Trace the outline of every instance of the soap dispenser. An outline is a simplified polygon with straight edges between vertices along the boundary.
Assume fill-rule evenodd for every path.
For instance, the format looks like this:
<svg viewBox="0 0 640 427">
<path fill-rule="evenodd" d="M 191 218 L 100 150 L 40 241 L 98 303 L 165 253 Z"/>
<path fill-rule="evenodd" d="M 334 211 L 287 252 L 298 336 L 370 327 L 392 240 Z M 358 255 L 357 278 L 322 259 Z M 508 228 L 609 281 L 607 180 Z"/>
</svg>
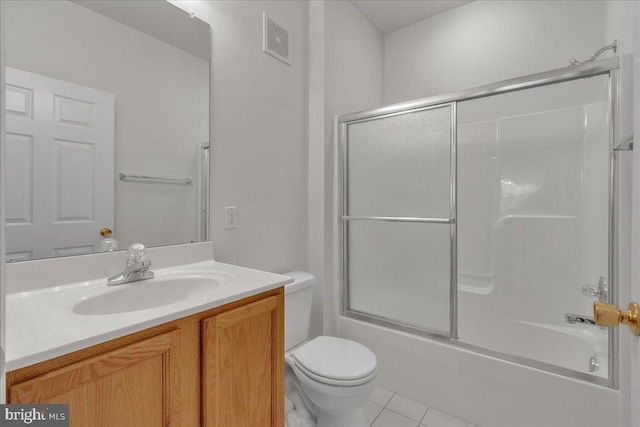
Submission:
<svg viewBox="0 0 640 427">
<path fill-rule="evenodd" d="M 100 230 L 100 235 L 104 238 L 101 243 L 101 247 L 103 252 L 112 252 L 118 250 L 118 241 L 112 237 L 112 231 L 108 228 L 104 228 Z"/>
</svg>

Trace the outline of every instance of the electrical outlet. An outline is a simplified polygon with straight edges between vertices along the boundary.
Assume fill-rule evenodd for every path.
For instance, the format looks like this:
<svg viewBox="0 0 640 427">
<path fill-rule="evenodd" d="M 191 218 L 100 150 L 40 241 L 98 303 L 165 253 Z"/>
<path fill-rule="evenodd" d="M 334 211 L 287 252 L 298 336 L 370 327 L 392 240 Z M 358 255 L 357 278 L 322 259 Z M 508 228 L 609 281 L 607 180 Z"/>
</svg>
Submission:
<svg viewBox="0 0 640 427">
<path fill-rule="evenodd" d="M 238 219 L 237 214 L 238 216 L 238 212 L 237 207 L 225 207 L 225 228 L 228 229 L 233 229 L 237 228 Z"/>
</svg>

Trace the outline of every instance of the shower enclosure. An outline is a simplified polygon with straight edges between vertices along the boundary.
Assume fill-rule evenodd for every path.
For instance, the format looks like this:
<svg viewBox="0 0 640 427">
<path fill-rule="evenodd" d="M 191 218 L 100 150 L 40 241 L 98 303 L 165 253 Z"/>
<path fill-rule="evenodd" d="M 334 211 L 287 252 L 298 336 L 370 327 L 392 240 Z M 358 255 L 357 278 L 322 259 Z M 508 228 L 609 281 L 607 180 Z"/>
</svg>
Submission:
<svg viewBox="0 0 640 427">
<path fill-rule="evenodd" d="M 618 70 L 621 62 L 616 57 L 407 103 L 339 117 L 339 160 L 340 164 L 342 316 L 390 329 L 425 337 L 468 350 L 599 385 L 617 388 L 616 332 L 593 325 L 592 305 L 595 300 L 617 303 L 618 275 L 618 150 L 630 149 L 617 127 Z"/>
</svg>

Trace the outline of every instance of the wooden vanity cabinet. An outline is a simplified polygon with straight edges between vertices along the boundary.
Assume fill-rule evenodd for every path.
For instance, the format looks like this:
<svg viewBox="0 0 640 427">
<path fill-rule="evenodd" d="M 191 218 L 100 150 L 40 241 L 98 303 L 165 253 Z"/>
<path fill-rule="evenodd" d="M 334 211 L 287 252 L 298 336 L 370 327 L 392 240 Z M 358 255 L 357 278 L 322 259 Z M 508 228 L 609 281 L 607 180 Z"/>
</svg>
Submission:
<svg viewBox="0 0 640 427">
<path fill-rule="evenodd" d="M 280 297 L 273 296 L 214 316 L 203 321 L 203 382 L 203 427 L 232 426 L 276 426 L 280 427 L 284 425 L 284 340 L 282 332 L 284 328 L 284 313 Z"/>
<path fill-rule="evenodd" d="M 151 426 L 180 425 L 181 405 L 180 387 L 181 373 L 180 368 L 182 347 L 181 330 L 173 330 L 62 368 L 56 369 L 32 379 L 14 385 L 9 388 L 8 399 L 10 403 L 69 403 L 71 426 Z"/>
<path fill-rule="evenodd" d="M 70 407 L 70 426 L 75 427 L 177 427 L 181 426 L 230 427 L 282 427 L 284 422 L 284 297 L 280 288 L 72 353 L 7 373 L 7 403 L 68 403 Z"/>
</svg>

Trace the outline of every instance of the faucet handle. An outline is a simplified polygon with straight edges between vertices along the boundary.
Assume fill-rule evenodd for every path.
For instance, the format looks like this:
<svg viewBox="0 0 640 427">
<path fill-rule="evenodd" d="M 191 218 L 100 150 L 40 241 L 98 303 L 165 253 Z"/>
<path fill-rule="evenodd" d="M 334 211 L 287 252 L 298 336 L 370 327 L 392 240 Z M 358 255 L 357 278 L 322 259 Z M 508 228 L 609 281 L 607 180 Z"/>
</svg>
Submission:
<svg viewBox="0 0 640 427">
<path fill-rule="evenodd" d="M 599 288 L 595 286 L 591 285 L 583 285 L 582 288 L 582 294 L 586 296 L 588 296 L 600 298 L 601 296 L 601 292 Z"/>
<path fill-rule="evenodd" d="M 138 263 L 137 264 L 139 267 L 141 271 L 145 271 L 149 269 L 151 266 L 151 261 L 147 259 L 144 259 Z"/>
<path fill-rule="evenodd" d="M 597 286 L 589 285 L 584 285 L 582 288 L 582 294 L 586 296 L 595 297 L 599 299 L 602 302 L 606 301 L 608 297 L 608 286 L 607 279 L 601 276 Z"/>
<path fill-rule="evenodd" d="M 129 246 L 128 250 L 127 261 L 126 265 L 129 266 L 138 263 L 143 263 L 145 259 L 146 255 L 146 250 L 145 246 L 141 243 L 134 243 Z"/>
</svg>

